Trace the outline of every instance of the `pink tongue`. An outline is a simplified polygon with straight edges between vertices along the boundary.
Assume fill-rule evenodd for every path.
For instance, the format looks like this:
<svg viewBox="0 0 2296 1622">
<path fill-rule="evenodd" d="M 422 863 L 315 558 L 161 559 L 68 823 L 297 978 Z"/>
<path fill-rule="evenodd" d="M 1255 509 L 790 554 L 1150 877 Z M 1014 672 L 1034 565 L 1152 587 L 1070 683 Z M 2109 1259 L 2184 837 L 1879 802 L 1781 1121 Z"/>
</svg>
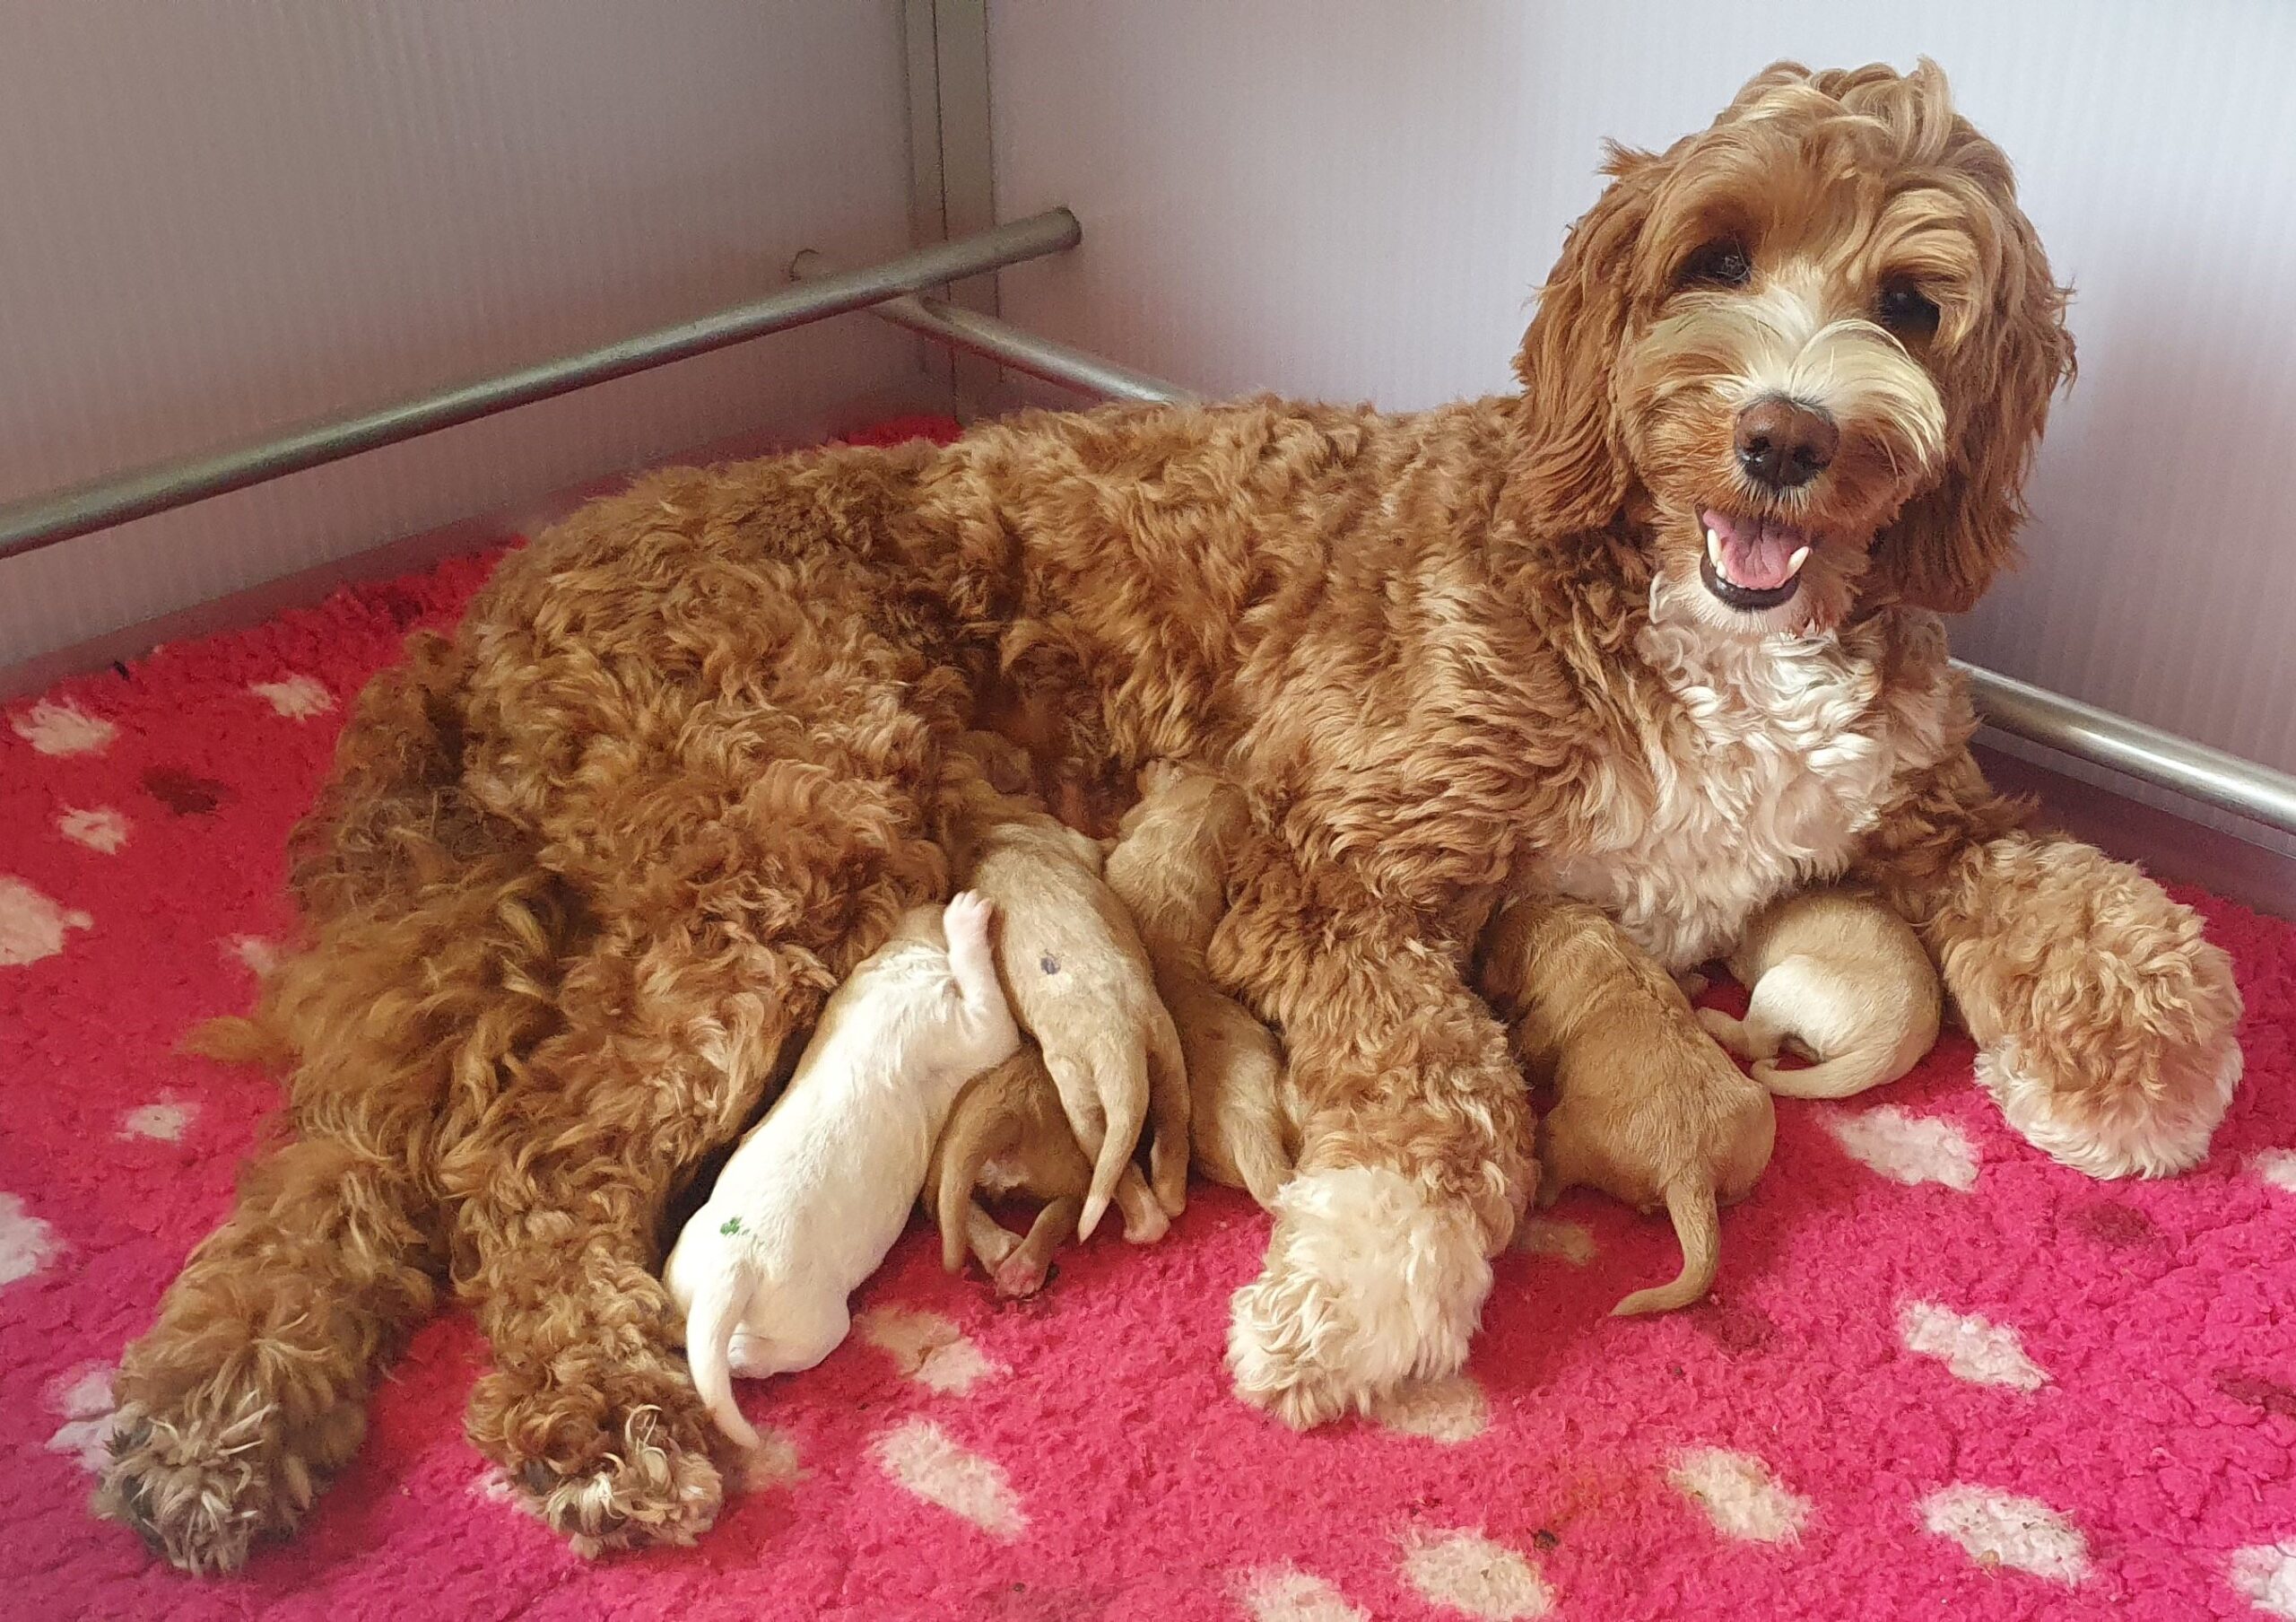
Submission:
<svg viewBox="0 0 2296 1622">
<path fill-rule="evenodd" d="M 1805 541 L 1800 530 L 1769 519 L 1752 520 L 1710 511 L 1702 515 L 1705 525 L 1721 536 L 1722 571 L 1730 582 L 1751 589 L 1764 590 L 1782 586 L 1792 577 L 1791 556 Z"/>
</svg>

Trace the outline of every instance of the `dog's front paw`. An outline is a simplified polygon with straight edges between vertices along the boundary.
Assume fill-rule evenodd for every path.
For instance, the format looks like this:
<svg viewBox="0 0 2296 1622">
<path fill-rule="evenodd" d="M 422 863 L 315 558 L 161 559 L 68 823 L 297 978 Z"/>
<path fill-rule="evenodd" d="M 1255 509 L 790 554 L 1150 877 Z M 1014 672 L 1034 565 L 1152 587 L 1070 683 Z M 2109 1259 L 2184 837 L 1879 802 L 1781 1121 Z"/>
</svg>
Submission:
<svg viewBox="0 0 2296 1622">
<path fill-rule="evenodd" d="M 2020 1135 L 2062 1164 L 2100 1178 L 2168 1176 L 2201 1163 L 2244 1069 L 2243 1053 L 2229 1031 L 2213 1041 L 2195 1043 L 2163 1042 L 2151 1033 L 2133 1033 L 2118 1070 L 2094 1071 L 2067 1060 L 2050 1044 L 2005 1036 L 1979 1051 L 1975 1073 Z M 2101 1086 L 2092 1079 L 2100 1073 L 2115 1079 Z"/>
<path fill-rule="evenodd" d="M 1276 1221 L 1263 1273 L 1234 1295 L 1227 1359 L 1239 1396 L 1302 1430 L 1370 1406 L 1407 1380 L 1448 1376 L 1462 1365 L 1492 1277 L 1470 1210 L 1437 1202 L 1410 1180 L 1388 1169 L 1361 1166 L 1298 1174 L 1275 1197 Z"/>
<path fill-rule="evenodd" d="M 722 1503 L 725 1485 L 709 1453 L 708 1418 L 689 1384 L 674 1374 L 641 1381 L 626 1369 L 611 1377 L 613 1396 L 552 1382 L 524 1391 L 511 1377 L 499 1373 L 483 1378 L 472 1400 L 472 1439 L 499 1461 L 527 1506 L 587 1558 L 612 1550 L 661 1545 L 691 1545 L 713 1524 Z"/>
<path fill-rule="evenodd" d="M 2013 1127 L 2037 1147 L 2070 1166 L 2099 1177 L 2168 1175 L 2200 1163 L 2243 1069 L 2236 1033 L 2242 1005 L 2227 954 L 2204 938 L 2200 919 L 2132 868 L 2082 846 L 2036 847 L 2015 868 L 2005 861 L 1990 929 L 1949 951 L 1944 966 L 1970 1031 L 1980 1047 L 1977 1073 Z"/>
</svg>

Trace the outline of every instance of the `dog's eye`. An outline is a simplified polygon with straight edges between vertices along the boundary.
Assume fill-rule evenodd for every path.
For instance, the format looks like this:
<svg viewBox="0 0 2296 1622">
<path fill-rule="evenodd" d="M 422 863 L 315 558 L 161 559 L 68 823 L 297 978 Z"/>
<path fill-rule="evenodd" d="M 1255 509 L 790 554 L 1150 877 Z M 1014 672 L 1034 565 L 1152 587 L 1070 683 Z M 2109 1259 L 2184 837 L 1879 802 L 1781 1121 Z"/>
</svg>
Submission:
<svg viewBox="0 0 2296 1622">
<path fill-rule="evenodd" d="M 1880 324 L 1900 336 L 1928 336 L 1935 332 L 1941 316 L 1936 305 L 1909 282 L 1892 282 L 1883 286 L 1876 304 Z"/>
<path fill-rule="evenodd" d="M 1678 285 L 1744 286 L 1752 277 L 1752 262 L 1743 245 L 1735 240 L 1724 239 L 1702 246 L 1685 262 L 1677 277 Z"/>
</svg>

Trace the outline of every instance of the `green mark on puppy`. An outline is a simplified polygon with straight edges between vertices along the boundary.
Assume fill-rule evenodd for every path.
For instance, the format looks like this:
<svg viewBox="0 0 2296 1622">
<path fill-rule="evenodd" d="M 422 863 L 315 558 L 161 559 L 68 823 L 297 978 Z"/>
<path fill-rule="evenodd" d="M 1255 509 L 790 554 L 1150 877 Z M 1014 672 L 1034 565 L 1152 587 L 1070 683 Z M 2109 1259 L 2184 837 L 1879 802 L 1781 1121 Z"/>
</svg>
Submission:
<svg viewBox="0 0 2296 1622">
<path fill-rule="evenodd" d="M 741 1232 L 741 1222 L 737 1216 L 728 1218 L 723 1223 L 718 1230 L 722 1235 L 732 1235 Z"/>
</svg>

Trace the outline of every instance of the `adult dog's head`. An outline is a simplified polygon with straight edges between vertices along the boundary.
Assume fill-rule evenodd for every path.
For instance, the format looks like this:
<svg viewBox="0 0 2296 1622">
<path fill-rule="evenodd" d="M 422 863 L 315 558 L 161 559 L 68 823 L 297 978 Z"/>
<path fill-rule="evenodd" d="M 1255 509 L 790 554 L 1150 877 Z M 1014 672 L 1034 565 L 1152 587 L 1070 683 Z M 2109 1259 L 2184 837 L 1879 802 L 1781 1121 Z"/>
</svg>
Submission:
<svg viewBox="0 0 2296 1622">
<path fill-rule="evenodd" d="M 1519 354 L 1525 442 L 1516 487 L 1527 523 L 1553 537 L 1623 524 L 1648 541 L 1663 594 L 1718 627 L 1752 631 L 1831 628 L 1858 611 L 1897 600 L 1951 612 L 1969 607 L 2014 550 L 2022 484 L 2054 391 L 2074 365 L 2063 303 L 2001 152 L 1953 111 L 1942 73 L 1926 61 L 1908 75 L 1880 66 L 1817 73 L 1783 64 L 1753 79 L 1711 126 L 1658 154 L 1613 149 L 1606 194 L 1573 229 Z"/>
</svg>

